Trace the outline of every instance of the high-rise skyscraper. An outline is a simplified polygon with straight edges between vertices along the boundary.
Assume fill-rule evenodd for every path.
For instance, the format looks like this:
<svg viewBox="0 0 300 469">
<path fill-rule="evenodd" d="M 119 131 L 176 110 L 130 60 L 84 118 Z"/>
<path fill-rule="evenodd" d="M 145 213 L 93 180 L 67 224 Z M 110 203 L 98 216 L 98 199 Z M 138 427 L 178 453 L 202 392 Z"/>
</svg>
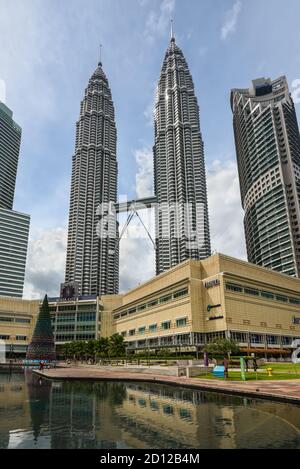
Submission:
<svg viewBox="0 0 300 469">
<path fill-rule="evenodd" d="M 206 183 L 203 142 L 200 129 L 199 108 L 194 88 L 193 80 L 186 61 L 172 34 L 171 40 L 164 59 L 158 84 L 155 108 L 154 178 L 155 195 L 157 200 L 156 217 L 156 270 L 158 274 L 189 258 L 194 259 L 202 259 L 210 256 L 210 241 Z"/>
<path fill-rule="evenodd" d="M 118 293 L 119 273 L 119 258 L 118 229 L 114 212 L 114 205 L 117 201 L 117 164 L 116 151 L 117 135 L 115 122 L 114 107 L 109 83 L 100 62 L 90 79 L 81 103 L 80 114 L 76 129 L 75 153 L 73 157 L 69 220 L 68 240 L 65 283 L 78 283 L 78 295 L 90 295 L 113 294 Z"/>
<path fill-rule="evenodd" d="M 13 207 L 13 203 L 17 171 L 21 138 L 21 129 L 17 123 L 13 120 L 13 113 L 4 103 L 0 102 L 0 208 L 9 209 L 10 211 Z"/>
<path fill-rule="evenodd" d="M 234 89 L 231 93 L 231 101 L 242 204 L 245 212 L 244 223 L 248 257 L 250 262 L 282 272 L 292 276 L 299 276 L 300 268 L 300 143 L 299 130 L 293 101 L 288 89 L 287 78 L 283 76 L 275 80 L 262 78 L 253 81 L 250 89 Z"/>
<path fill-rule="evenodd" d="M 12 111 L 4 104 L 0 102 L 0 296 L 22 297 L 23 293 L 30 221 L 29 215 L 23 214 L 12 210 L 14 197 L 16 178 L 18 163 L 21 138 L 21 128 L 14 122 Z"/>
</svg>

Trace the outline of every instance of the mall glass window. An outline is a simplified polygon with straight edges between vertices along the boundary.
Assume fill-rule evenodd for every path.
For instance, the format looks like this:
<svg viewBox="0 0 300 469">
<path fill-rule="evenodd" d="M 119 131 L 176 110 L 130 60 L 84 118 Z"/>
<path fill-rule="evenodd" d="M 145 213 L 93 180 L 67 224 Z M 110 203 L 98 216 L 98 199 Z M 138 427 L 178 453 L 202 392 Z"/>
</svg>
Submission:
<svg viewBox="0 0 300 469">
<path fill-rule="evenodd" d="M 300 300 L 295 298 L 289 298 L 289 302 L 292 304 L 298 305 L 300 304 Z"/>
<path fill-rule="evenodd" d="M 183 317 L 185 318 L 180 318 L 176 320 L 176 326 L 179 327 L 183 327 L 187 325 L 187 317 Z"/>
<path fill-rule="evenodd" d="M 278 295 L 276 295 L 276 300 L 279 301 L 284 302 L 288 302 L 288 298 L 284 296 Z"/>
<path fill-rule="evenodd" d="M 159 301 L 161 302 L 159 303 L 164 303 L 172 300 L 172 295 L 166 295 L 168 296 L 161 297 Z"/>
<path fill-rule="evenodd" d="M 260 334 L 250 334 L 250 342 L 252 343 L 259 344 L 263 344 L 264 342 L 264 336 Z"/>
<path fill-rule="evenodd" d="M 258 296 L 259 296 L 259 290 L 250 288 L 244 288 L 244 292 L 249 295 Z"/>
<path fill-rule="evenodd" d="M 263 298 L 270 299 L 274 299 L 274 294 L 270 292 L 266 291 L 261 291 L 261 295 Z"/>
<path fill-rule="evenodd" d="M 185 296 L 188 294 L 188 290 L 186 287 L 186 289 L 175 292 L 174 291 L 173 298 L 176 299 L 180 297 Z"/>
<path fill-rule="evenodd" d="M 171 328 L 171 321 L 166 321 L 161 323 L 161 327 L 163 330 L 167 330 Z"/>
<path fill-rule="evenodd" d="M 242 286 L 234 284 L 228 284 L 227 282 L 226 287 L 226 289 L 230 291 L 239 292 L 243 292 L 243 290 Z"/>
<path fill-rule="evenodd" d="M 267 343 L 269 344 L 276 345 L 280 344 L 280 337 L 278 336 L 272 335 L 268 335 L 267 338 Z"/>
<path fill-rule="evenodd" d="M 24 324 L 28 324 L 30 323 L 30 319 L 22 318 L 16 318 L 15 322 L 18 323 Z"/>
<path fill-rule="evenodd" d="M 153 324 L 149 326 L 149 332 L 150 332 L 152 333 L 157 331 L 157 324 Z"/>
</svg>

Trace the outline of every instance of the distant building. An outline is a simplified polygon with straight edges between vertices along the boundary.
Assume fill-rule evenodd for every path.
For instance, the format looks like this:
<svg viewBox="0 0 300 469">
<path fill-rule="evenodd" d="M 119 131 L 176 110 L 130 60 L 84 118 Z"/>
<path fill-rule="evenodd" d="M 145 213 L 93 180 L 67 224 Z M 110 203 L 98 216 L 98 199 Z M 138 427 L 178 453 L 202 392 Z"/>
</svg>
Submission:
<svg viewBox="0 0 300 469">
<path fill-rule="evenodd" d="M 199 108 L 192 78 L 187 62 L 181 50 L 177 45 L 173 36 L 171 40 L 164 59 L 158 84 L 154 116 L 155 130 L 154 159 L 154 186 L 157 205 L 156 212 L 156 270 L 158 274 L 171 268 L 187 259 L 202 259 L 210 256 L 210 242 L 203 140 L 200 129 Z"/>
<path fill-rule="evenodd" d="M 30 221 L 30 216 L 10 210 L 0 208 L 0 296 L 13 297 L 22 297 L 23 293 L 28 241 Z"/>
<path fill-rule="evenodd" d="M 300 136 L 294 104 L 289 91 L 286 77 L 283 76 L 275 80 L 267 79 L 258 79 L 253 81 L 250 89 L 233 89 L 231 93 L 231 100 L 242 203 L 245 213 L 244 221 L 248 258 L 249 262 L 294 276 L 299 277 L 300 270 Z"/>
<path fill-rule="evenodd" d="M 67 284 L 77 283 L 79 288 L 79 295 L 91 295 L 114 294 L 118 292 L 119 282 L 119 250 L 118 229 L 114 212 L 117 199 L 117 160 L 116 155 L 117 135 L 114 112 L 114 107 L 108 81 L 100 63 L 88 83 L 84 97 L 81 103 L 80 114 L 76 129 L 75 153 L 73 157 L 68 236 L 66 268 L 65 280 Z"/>
<path fill-rule="evenodd" d="M 0 296 L 17 297 L 22 297 L 23 291 L 25 272 L 27 254 L 30 220 L 30 216 L 25 214 L 13 211 L 13 205 L 21 137 L 21 129 L 13 120 L 13 113 L 7 106 L 0 102 Z"/>
<path fill-rule="evenodd" d="M 21 137 L 21 129 L 17 123 L 13 120 L 13 113 L 4 103 L 0 102 L 0 208 L 9 209 L 13 209 L 13 204 L 17 172 Z"/>
</svg>

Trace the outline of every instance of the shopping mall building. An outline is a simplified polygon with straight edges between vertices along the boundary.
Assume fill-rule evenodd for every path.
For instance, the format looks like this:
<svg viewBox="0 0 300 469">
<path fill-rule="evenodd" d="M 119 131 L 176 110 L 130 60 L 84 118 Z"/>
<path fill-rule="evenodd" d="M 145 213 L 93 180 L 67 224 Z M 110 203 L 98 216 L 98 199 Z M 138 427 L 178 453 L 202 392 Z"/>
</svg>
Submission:
<svg viewBox="0 0 300 469">
<path fill-rule="evenodd" d="M 87 340 L 116 333 L 123 335 L 129 350 L 158 350 L 162 348 L 184 351 L 201 351 L 203 345 L 220 337 L 229 337 L 235 340 L 244 352 L 282 356 L 290 355 L 292 340 L 300 337 L 300 280 L 280 273 L 220 254 L 216 254 L 202 261 L 189 260 L 123 294 L 98 297 L 84 297 L 71 300 L 64 300 L 57 298 L 50 299 L 51 316 L 56 344 L 61 345 L 72 340 Z M 11 343 L 18 344 L 17 336 L 26 335 L 23 345 L 27 344 L 30 338 L 39 306 L 38 301 L 14 300 L 8 305 L 7 299 L 0 297 L 0 335 L 9 348 Z M 31 319 L 22 335 L 19 329 L 20 305 L 27 303 L 28 314 Z"/>
</svg>

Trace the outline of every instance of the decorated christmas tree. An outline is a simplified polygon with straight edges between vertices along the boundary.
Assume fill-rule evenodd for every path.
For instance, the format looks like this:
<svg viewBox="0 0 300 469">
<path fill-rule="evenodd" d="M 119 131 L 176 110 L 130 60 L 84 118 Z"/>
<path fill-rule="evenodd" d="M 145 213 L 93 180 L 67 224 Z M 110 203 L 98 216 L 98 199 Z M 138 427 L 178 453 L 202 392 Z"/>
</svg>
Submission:
<svg viewBox="0 0 300 469">
<path fill-rule="evenodd" d="M 29 346 L 27 351 L 26 358 L 32 360 L 47 360 L 52 361 L 56 359 L 55 347 L 54 338 L 52 330 L 51 319 L 47 295 L 46 294 L 41 308 L 39 314 L 34 331 L 31 342 Z"/>
</svg>

